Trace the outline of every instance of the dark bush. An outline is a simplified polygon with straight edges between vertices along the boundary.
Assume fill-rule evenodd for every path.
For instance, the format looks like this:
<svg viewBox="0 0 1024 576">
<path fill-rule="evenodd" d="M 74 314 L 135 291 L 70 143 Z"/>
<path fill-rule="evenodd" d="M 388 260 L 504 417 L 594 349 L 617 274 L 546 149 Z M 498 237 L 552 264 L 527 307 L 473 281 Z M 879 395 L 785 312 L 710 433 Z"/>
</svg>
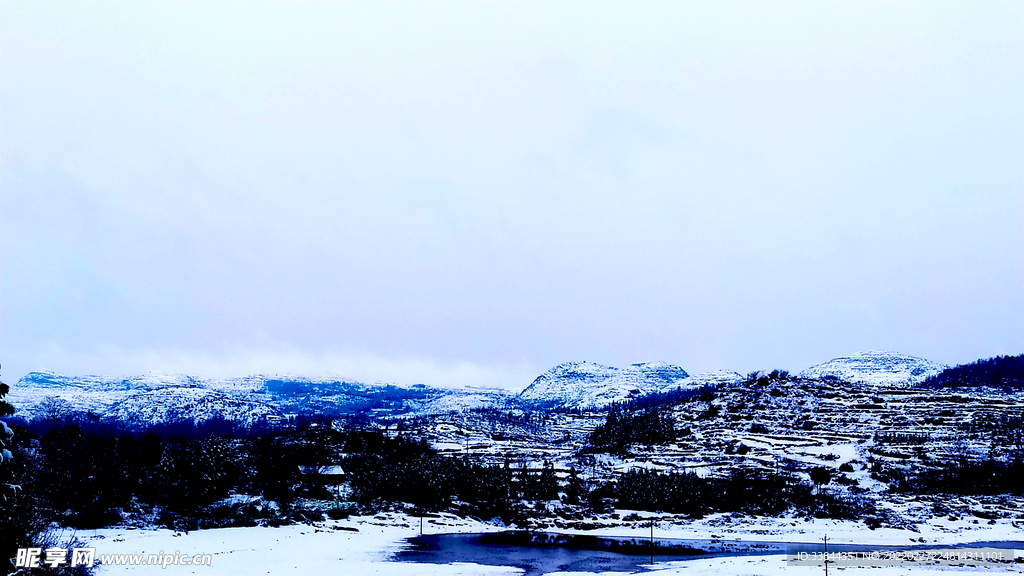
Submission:
<svg viewBox="0 0 1024 576">
<path fill-rule="evenodd" d="M 347 518 L 351 515 L 351 511 L 346 508 L 332 508 L 327 511 L 328 517 L 334 520 L 338 520 Z"/>
<path fill-rule="evenodd" d="M 810 470 L 809 474 L 812 482 L 817 485 L 821 485 L 828 484 L 831 480 L 834 473 L 832 469 L 824 466 L 816 466 Z"/>
</svg>

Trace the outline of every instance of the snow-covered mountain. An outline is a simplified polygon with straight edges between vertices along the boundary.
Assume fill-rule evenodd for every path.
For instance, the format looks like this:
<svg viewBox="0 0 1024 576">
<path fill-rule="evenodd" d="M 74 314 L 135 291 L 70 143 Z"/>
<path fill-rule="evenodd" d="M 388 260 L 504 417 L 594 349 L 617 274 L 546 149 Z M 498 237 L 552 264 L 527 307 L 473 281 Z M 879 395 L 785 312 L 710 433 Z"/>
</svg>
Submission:
<svg viewBox="0 0 1024 576">
<path fill-rule="evenodd" d="M 8 399 L 15 408 L 17 415 L 29 418 L 45 415 L 56 416 L 72 411 L 81 412 L 104 413 L 117 402 L 125 397 L 131 389 L 130 383 L 124 379 L 90 375 L 86 376 L 68 376 L 49 371 L 35 371 L 26 375 L 15 385 L 11 387 Z"/>
<path fill-rule="evenodd" d="M 798 377 L 817 379 L 833 377 L 845 382 L 862 383 L 880 386 L 911 386 L 943 371 L 948 366 L 913 356 L 887 351 L 867 351 L 844 357 L 839 357 L 811 367 L 799 373 Z"/>
<path fill-rule="evenodd" d="M 372 411 L 393 414 L 429 415 L 483 408 L 514 409 L 519 402 L 539 407 L 593 410 L 655 392 L 708 385 L 731 385 L 744 379 L 739 373 L 721 370 L 691 376 L 679 366 L 662 362 L 634 364 L 621 369 L 588 362 L 572 362 L 559 365 L 538 376 L 518 397 L 505 390 L 473 388 L 455 389 L 419 385 L 404 387 L 383 384 L 369 385 L 343 379 L 322 379 L 294 376 L 256 375 L 230 379 L 204 379 L 186 375 L 154 372 L 125 378 L 94 376 L 67 376 L 47 371 L 31 372 L 12 387 L 9 398 L 21 417 L 56 416 L 71 412 L 86 412 L 125 420 L 157 422 L 180 419 L 198 422 L 217 416 L 247 424 L 268 416 L 293 413 L 351 414 Z M 940 372 L 947 367 L 921 358 L 890 352 L 872 351 L 834 359 L 804 370 L 798 377 L 816 379 L 835 377 L 841 381 L 885 387 L 910 386 Z"/>
<path fill-rule="evenodd" d="M 681 367 L 661 362 L 635 364 L 621 369 L 588 362 L 571 362 L 558 365 L 537 377 L 519 396 L 520 401 L 577 409 L 600 409 L 612 403 L 625 401 L 629 399 L 676 386 L 679 381 L 690 376 Z"/>
</svg>

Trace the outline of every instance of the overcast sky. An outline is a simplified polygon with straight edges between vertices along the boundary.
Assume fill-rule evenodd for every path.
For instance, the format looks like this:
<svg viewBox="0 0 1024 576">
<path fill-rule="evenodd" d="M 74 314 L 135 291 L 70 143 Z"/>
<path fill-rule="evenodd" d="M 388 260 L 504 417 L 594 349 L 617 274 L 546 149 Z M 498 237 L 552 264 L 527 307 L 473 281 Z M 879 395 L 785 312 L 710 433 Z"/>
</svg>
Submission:
<svg viewBox="0 0 1024 576">
<path fill-rule="evenodd" d="M 214 377 L 267 373 L 346 376 L 362 381 L 524 387 L 539 373 L 563 361 L 586 360 L 614 366 L 647 361 L 675 362 L 690 372 L 783 368 L 795 371 L 836 356 L 872 349 L 893 350 L 951 364 L 1024 351 L 1024 18 L 1020 2 L 644 3 L 86 3 L 4 2 L 0 8 L 0 358 L 7 383 L 34 369 L 117 376 L 156 370 Z"/>
</svg>

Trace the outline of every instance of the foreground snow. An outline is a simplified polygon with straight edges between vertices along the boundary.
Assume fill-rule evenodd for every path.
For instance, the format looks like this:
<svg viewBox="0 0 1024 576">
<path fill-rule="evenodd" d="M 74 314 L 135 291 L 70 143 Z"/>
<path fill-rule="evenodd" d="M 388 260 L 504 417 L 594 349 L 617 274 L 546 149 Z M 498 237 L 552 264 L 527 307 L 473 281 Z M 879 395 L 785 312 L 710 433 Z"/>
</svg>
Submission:
<svg viewBox="0 0 1024 576">
<path fill-rule="evenodd" d="M 389 555 L 402 549 L 406 538 L 419 535 L 421 519 L 401 513 L 386 513 L 307 525 L 215 529 L 181 533 L 168 530 L 105 529 L 78 533 L 101 554 L 212 554 L 211 566 L 101 566 L 99 576 L 128 572 L 170 574 L 293 574 L 297 575 L 344 574 L 348 576 L 375 574 L 485 575 L 489 576 L 523 574 L 522 569 L 463 563 L 440 565 L 388 562 Z M 893 529 L 865 530 L 862 523 L 829 520 L 810 522 L 794 519 L 755 519 L 731 524 L 727 516 L 718 515 L 684 525 L 655 519 L 655 536 L 662 538 L 710 538 L 817 543 L 826 532 L 830 542 L 886 544 L 965 544 L 979 541 L 1020 540 L 1022 530 L 1007 521 L 956 534 L 924 526 L 919 533 Z M 785 555 L 700 558 L 683 562 L 664 562 L 640 569 L 644 574 L 822 574 L 821 566 L 788 566 Z M 1021 564 L 989 564 L 985 566 L 943 567 L 885 567 L 881 573 L 878 568 L 833 567 L 848 574 L 945 574 L 976 571 L 1022 573 Z M 504 527 L 448 515 L 423 520 L 425 534 L 498 532 Z M 588 531 L 558 531 L 611 536 L 646 536 L 651 528 L 637 523 Z M 654 515 L 638 512 L 645 522 Z M 620 573 L 604 572 L 603 576 L 614 576 Z"/>
<path fill-rule="evenodd" d="M 419 519 L 402 514 L 380 514 L 376 516 L 358 517 L 312 525 L 212 529 L 182 533 L 164 529 L 150 530 L 107 529 L 78 533 L 97 550 L 97 557 L 104 554 L 158 554 L 212 554 L 211 566 L 100 566 L 99 575 L 125 573 L 240 575 L 277 574 L 358 576 L 365 574 L 383 574 L 408 575 L 428 573 L 440 576 L 522 574 L 520 569 L 471 565 L 430 566 L 411 563 L 386 563 L 386 557 L 404 547 L 404 539 L 419 534 Z M 495 526 L 444 516 L 424 521 L 424 532 L 467 533 L 503 530 Z M 357 532 L 342 529 L 355 528 Z"/>
</svg>

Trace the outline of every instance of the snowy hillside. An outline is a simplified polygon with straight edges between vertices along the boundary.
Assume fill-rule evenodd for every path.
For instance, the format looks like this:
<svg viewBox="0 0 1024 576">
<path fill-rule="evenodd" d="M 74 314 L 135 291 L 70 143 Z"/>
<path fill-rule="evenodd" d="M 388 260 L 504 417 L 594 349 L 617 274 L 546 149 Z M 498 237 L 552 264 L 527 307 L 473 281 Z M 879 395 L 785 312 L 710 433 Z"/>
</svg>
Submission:
<svg viewBox="0 0 1024 576">
<path fill-rule="evenodd" d="M 71 389 L 75 388 L 82 389 L 124 389 L 126 385 L 121 378 L 106 377 L 93 375 L 79 376 L 66 376 L 51 371 L 44 370 L 27 373 L 19 382 L 17 387 L 30 387 L 57 390 Z"/>
<path fill-rule="evenodd" d="M 11 388 L 9 398 L 19 416 L 29 419 L 42 416 L 57 416 L 71 412 L 90 413 L 133 421 L 146 420 L 163 423 L 169 419 L 184 419 L 199 422 L 217 416 L 247 424 L 266 415 L 295 410 L 296 406 L 308 406 L 309 410 L 334 407 L 352 398 L 364 399 L 367 388 L 363 384 L 342 380 L 320 380 L 303 377 L 289 377 L 258 375 L 229 379 L 202 379 L 187 375 L 156 372 L 123 378 L 92 376 L 67 376 L 48 371 L 30 372 Z"/>
<path fill-rule="evenodd" d="M 519 395 L 520 400 L 577 409 L 600 409 L 612 403 L 625 401 L 631 398 L 663 390 L 688 377 L 686 371 L 677 366 L 661 362 L 634 364 L 622 369 L 602 365 L 590 362 L 571 362 L 558 365 L 537 377 L 530 386 Z"/>
<path fill-rule="evenodd" d="M 798 377 L 818 379 L 826 377 L 835 377 L 844 382 L 862 383 L 880 386 L 912 386 L 931 376 L 938 374 L 948 366 L 920 358 L 899 353 L 883 351 L 867 351 L 844 357 L 840 357 L 811 367 L 799 373 Z"/>
<path fill-rule="evenodd" d="M 416 415 L 431 415 L 449 413 L 460 413 L 475 409 L 500 407 L 505 405 L 515 397 L 506 390 L 491 388 L 467 388 L 456 389 L 432 389 L 433 394 L 427 399 L 414 408 L 410 413 Z"/>
<path fill-rule="evenodd" d="M 14 406 L 18 415 L 28 418 L 44 415 L 54 416 L 71 411 L 83 412 L 104 413 L 114 404 L 125 397 L 130 389 L 130 383 L 123 379 L 97 376 L 67 376 L 48 371 L 38 371 L 27 374 L 12 388 L 8 399 Z"/>
<path fill-rule="evenodd" d="M 220 391 L 197 388 L 179 388 L 151 390 L 132 395 L 115 405 L 105 414 L 123 422 L 140 423 L 164 423 L 188 420 L 198 423 L 217 418 L 239 423 L 249 426 L 266 418 L 280 415 L 277 410 L 263 402 L 237 395 L 230 395 Z"/>
</svg>

